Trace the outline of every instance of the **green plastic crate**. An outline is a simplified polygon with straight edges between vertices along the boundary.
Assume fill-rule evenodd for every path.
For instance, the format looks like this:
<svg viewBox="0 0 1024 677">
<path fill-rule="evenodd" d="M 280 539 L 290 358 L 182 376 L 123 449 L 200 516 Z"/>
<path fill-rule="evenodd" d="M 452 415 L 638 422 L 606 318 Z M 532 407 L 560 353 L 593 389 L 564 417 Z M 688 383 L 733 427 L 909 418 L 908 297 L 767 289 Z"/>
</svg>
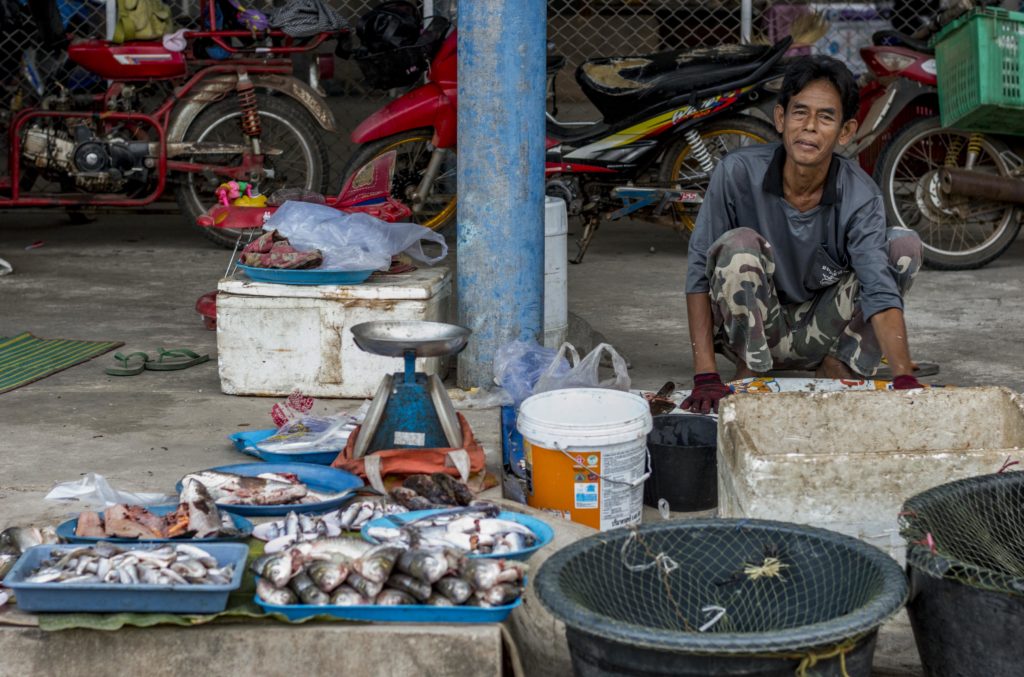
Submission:
<svg viewBox="0 0 1024 677">
<path fill-rule="evenodd" d="M 1024 72 L 1024 13 L 995 9 L 977 9 L 945 27 L 934 39 L 937 70 L 940 114 L 943 126 L 975 131 L 1005 134 L 1024 135 L 1024 90 L 1021 85 Z"/>
</svg>

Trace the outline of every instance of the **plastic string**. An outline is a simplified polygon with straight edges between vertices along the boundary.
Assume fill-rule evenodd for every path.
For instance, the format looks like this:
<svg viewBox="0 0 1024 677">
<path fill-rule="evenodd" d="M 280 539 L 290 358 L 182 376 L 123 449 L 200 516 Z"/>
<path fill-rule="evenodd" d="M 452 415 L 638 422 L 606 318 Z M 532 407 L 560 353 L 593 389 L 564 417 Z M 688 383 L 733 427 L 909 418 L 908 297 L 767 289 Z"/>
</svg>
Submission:
<svg viewBox="0 0 1024 677">
<path fill-rule="evenodd" d="M 710 605 L 702 608 L 701 611 L 706 614 L 713 614 L 712 618 L 698 628 L 698 632 L 705 632 L 716 624 L 726 613 L 726 609 L 723 607 L 715 605 Z"/>
</svg>

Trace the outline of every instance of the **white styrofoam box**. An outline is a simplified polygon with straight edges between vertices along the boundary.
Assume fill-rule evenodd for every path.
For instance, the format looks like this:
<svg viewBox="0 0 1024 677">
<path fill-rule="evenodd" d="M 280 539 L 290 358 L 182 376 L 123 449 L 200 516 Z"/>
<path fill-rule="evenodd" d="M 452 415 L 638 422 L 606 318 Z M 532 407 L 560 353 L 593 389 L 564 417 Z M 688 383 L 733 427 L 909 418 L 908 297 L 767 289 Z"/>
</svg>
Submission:
<svg viewBox="0 0 1024 677">
<path fill-rule="evenodd" d="M 363 322 L 378 320 L 402 320 L 447 321 L 451 288 L 451 271 L 439 266 L 349 286 L 330 285 L 308 286 L 274 284 L 225 279 L 218 284 L 217 311 L 217 336 L 219 371 L 223 393 L 241 395 L 287 395 L 297 388 L 314 397 L 371 398 L 385 374 L 402 371 L 402 360 L 363 352 L 354 342 L 350 327 Z M 430 374 L 441 370 L 441 358 L 417 359 L 417 370 Z"/>
<path fill-rule="evenodd" d="M 905 500 L 921 491 L 956 479 L 997 472 L 1007 457 L 1019 458 L 1024 444 L 1024 404 L 1019 396 L 1000 386 L 896 391 L 855 391 L 824 393 L 738 394 L 725 399 L 720 406 L 718 448 L 719 515 L 723 516 L 774 519 L 826 528 L 861 538 L 904 560 L 904 544 L 898 533 L 898 515 Z"/>
<path fill-rule="evenodd" d="M 545 256 L 544 279 L 544 346 L 557 348 L 566 340 L 568 331 L 567 288 L 567 216 L 565 203 L 562 199 L 545 196 Z"/>
</svg>

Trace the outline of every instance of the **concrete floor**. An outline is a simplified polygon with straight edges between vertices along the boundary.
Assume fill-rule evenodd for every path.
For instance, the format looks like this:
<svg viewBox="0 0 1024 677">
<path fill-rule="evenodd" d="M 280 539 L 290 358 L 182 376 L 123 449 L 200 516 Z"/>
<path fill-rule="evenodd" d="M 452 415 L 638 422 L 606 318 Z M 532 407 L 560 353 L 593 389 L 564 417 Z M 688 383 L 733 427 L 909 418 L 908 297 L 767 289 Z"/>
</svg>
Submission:
<svg viewBox="0 0 1024 677">
<path fill-rule="evenodd" d="M 0 454 L 6 470 L 0 477 L 0 525 L 54 523 L 69 510 L 41 500 L 56 481 L 73 480 L 90 471 L 105 475 L 115 486 L 145 491 L 168 491 L 186 471 L 243 460 L 226 444 L 225 435 L 243 427 L 267 427 L 272 400 L 221 395 L 215 362 L 178 372 L 147 372 L 131 378 L 107 377 L 101 370 L 112 361 L 109 354 L 0 397 Z M 206 330 L 192 307 L 198 295 L 215 288 L 230 254 L 209 244 L 178 218 L 161 215 L 106 215 L 90 225 L 73 226 L 59 213 L 0 212 L 0 256 L 13 263 L 15 274 L 0 278 L 0 336 L 29 331 L 43 337 L 125 341 L 124 351 L 179 347 L 215 354 L 215 334 Z M 656 388 L 669 379 L 687 385 L 692 374 L 682 290 L 685 271 L 685 241 L 669 230 L 642 223 L 604 224 L 582 265 L 570 267 L 570 308 L 631 358 L 634 387 Z M 960 385 L 989 384 L 1021 389 L 1024 384 L 1024 348 L 1018 321 L 1024 314 L 1021 285 L 1024 243 L 1022 239 L 1002 258 L 983 270 L 958 273 L 923 271 L 914 287 L 907 315 L 914 357 L 940 362 L 943 372 L 933 381 Z M 879 675 L 918 674 L 912 643 L 905 625 L 882 637 L 876 668 Z M 497 450 L 493 411 L 470 414 L 492 453 Z M 323 402 L 322 409 L 352 406 L 342 402 Z M 28 251 L 24 247 L 38 240 L 44 245 Z"/>
</svg>

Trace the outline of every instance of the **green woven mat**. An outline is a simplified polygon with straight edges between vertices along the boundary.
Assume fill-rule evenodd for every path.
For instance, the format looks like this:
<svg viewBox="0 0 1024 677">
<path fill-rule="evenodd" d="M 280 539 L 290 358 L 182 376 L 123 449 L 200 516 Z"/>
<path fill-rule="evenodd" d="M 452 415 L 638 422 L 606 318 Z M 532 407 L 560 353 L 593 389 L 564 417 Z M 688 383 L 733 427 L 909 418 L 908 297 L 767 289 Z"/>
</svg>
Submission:
<svg viewBox="0 0 1024 677">
<path fill-rule="evenodd" d="M 40 339 L 27 332 L 11 337 L 0 337 L 0 395 L 91 359 L 123 345 L 123 342 L 109 341 L 85 341 L 58 339 Z"/>
</svg>

